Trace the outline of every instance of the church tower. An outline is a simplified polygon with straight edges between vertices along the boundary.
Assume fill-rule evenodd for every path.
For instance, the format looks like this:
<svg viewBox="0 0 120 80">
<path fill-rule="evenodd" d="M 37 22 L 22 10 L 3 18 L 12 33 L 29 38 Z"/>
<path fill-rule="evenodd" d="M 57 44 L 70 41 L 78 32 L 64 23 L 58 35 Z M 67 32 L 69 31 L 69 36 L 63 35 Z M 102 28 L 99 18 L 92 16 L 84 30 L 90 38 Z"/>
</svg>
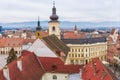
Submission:
<svg viewBox="0 0 120 80">
<path fill-rule="evenodd" d="M 74 34 L 77 35 L 78 34 L 78 30 L 76 25 L 75 24 L 74 30 Z"/>
<path fill-rule="evenodd" d="M 38 24 L 36 28 L 36 40 L 37 38 L 42 39 L 42 33 L 41 29 L 42 29 L 40 25 L 39 16 L 38 19 L 38 23 L 36 24 Z"/>
<path fill-rule="evenodd" d="M 49 35 L 54 34 L 60 39 L 60 21 L 59 23 L 58 18 L 59 18 L 56 13 L 55 2 L 53 2 L 52 15 L 50 17 L 50 21 L 48 22 L 49 28 Z"/>
</svg>

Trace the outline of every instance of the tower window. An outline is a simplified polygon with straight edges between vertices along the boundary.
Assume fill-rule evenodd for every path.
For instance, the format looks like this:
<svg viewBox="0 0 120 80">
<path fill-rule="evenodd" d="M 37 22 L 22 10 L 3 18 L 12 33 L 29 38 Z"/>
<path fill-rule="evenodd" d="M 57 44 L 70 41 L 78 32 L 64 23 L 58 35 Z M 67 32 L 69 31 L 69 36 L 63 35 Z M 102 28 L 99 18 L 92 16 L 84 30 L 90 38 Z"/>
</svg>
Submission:
<svg viewBox="0 0 120 80">
<path fill-rule="evenodd" d="M 39 32 L 38 35 L 39 36 L 40 36 Z"/>
<path fill-rule="evenodd" d="M 55 31 L 55 26 L 54 27 L 53 25 L 52 30 Z"/>
</svg>

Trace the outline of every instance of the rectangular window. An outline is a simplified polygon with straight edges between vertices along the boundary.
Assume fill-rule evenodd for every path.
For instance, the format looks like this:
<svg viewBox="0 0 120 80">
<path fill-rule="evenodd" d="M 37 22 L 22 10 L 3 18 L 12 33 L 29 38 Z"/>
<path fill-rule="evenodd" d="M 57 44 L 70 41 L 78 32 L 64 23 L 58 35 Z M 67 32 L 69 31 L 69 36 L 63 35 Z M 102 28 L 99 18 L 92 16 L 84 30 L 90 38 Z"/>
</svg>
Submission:
<svg viewBox="0 0 120 80">
<path fill-rule="evenodd" d="M 77 49 L 75 49 L 75 52 L 77 52 Z"/>
<path fill-rule="evenodd" d="M 74 60 L 71 60 L 71 63 L 74 64 Z"/>
<path fill-rule="evenodd" d="M 80 54 L 78 54 L 78 57 L 80 57 Z"/>
<path fill-rule="evenodd" d="M 75 57 L 77 57 L 77 54 L 75 54 Z"/>
<path fill-rule="evenodd" d="M 82 51 L 83 53 L 83 48 Z"/>
<path fill-rule="evenodd" d="M 72 57 L 74 57 L 74 54 L 72 54 Z"/>
<path fill-rule="evenodd" d="M 80 49 L 77 50 L 80 52 Z"/>
<path fill-rule="evenodd" d="M 69 57 L 71 57 L 71 54 L 69 54 Z"/>
<path fill-rule="evenodd" d="M 86 51 L 87 53 L 87 48 Z"/>
<path fill-rule="evenodd" d="M 81 53 L 81 57 L 84 57 L 83 53 L 82 55 Z"/>
<path fill-rule="evenodd" d="M 76 64 L 78 64 L 78 60 L 76 60 Z"/>
</svg>

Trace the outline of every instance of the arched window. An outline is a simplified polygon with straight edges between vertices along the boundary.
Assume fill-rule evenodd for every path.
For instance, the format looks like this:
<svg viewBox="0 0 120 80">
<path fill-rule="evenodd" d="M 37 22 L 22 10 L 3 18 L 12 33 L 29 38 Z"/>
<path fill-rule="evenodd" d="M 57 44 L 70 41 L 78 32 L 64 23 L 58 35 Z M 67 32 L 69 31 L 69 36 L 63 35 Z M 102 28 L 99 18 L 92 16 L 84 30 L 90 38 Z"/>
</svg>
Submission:
<svg viewBox="0 0 120 80">
<path fill-rule="evenodd" d="M 55 75 L 53 75 L 53 80 L 57 80 L 57 76 Z"/>
<path fill-rule="evenodd" d="M 55 26 L 54 27 L 53 25 L 52 30 L 55 31 Z"/>
</svg>

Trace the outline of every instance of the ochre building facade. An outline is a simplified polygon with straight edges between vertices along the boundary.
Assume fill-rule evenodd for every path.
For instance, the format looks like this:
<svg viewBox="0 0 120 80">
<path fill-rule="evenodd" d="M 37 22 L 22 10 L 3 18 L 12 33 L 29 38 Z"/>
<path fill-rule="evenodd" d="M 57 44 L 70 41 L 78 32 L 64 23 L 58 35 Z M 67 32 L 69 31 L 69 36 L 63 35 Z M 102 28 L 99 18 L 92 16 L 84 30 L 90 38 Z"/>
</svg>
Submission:
<svg viewBox="0 0 120 80">
<path fill-rule="evenodd" d="M 106 60 L 107 48 L 107 42 L 105 38 L 90 38 L 86 39 L 66 39 L 62 40 L 70 49 L 70 50 L 67 56 L 66 63 L 67 64 L 79 64 L 83 65 L 88 63 L 89 62 L 94 58 L 99 57 L 100 60 L 102 61 Z"/>
</svg>

